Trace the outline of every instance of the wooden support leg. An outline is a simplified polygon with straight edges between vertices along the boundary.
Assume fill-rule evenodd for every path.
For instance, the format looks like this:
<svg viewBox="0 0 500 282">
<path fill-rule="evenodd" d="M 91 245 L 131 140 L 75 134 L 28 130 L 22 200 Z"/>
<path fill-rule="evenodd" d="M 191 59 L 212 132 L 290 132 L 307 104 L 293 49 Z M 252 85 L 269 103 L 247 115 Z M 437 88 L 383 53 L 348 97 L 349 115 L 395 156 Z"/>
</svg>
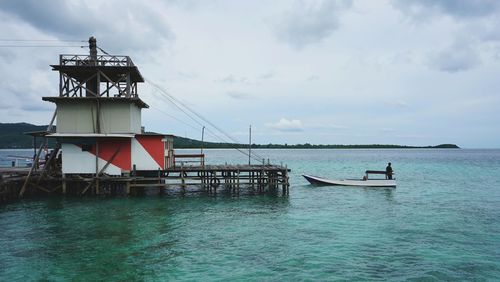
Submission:
<svg viewBox="0 0 500 282">
<path fill-rule="evenodd" d="M 238 170 L 237 175 L 237 193 L 239 196 L 240 188 L 240 173 Z"/>
<path fill-rule="evenodd" d="M 98 195 L 100 194 L 100 182 L 98 177 L 96 175 L 95 184 L 95 194 Z"/>
<path fill-rule="evenodd" d="M 184 195 L 186 186 L 185 174 L 186 174 L 183 170 L 181 173 L 181 186 L 182 192 Z"/>
<path fill-rule="evenodd" d="M 85 187 L 81 193 L 82 195 L 85 194 L 90 187 L 93 186 L 94 182 L 95 181 L 90 181 L 86 187 Z"/>
<path fill-rule="evenodd" d="M 66 195 L 67 191 L 67 185 L 66 178 L 66 174 L 62 174 L 62 194 L 65 195 Z"/>
</svg>

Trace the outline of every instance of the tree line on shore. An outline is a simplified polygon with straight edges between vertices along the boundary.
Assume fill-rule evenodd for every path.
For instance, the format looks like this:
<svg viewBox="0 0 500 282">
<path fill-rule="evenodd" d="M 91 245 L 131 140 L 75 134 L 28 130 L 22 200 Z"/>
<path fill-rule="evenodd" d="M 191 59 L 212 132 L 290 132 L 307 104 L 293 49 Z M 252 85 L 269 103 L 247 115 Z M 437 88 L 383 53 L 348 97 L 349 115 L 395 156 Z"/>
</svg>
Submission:
<svg viewBox="0 0 500 282">
<path fill-rule="evenodd" d="M 0 149 L 33 148 L 33 137 L 25 134 L 27 132 L 42 131 L 46 130 L 47 125 L 35 125 L 27 123 L 0 123 Z M 373 149 L 403 149 L 426 148 L 460 148 L 454 144 L 442 144 L 434 146 L 417 146 L 395 145 L 379 144 L 357 145 L 342 145 L 320 144 L 312 144 L 308 143 L 291 145 L 287 144 L 268 144 L 251 144 L 252 149 Z M 202 142 L 198 140 L 175 136 L 174 139 L 174 148 L 206 148 L 215 148 L 219 149 L 228 148 L 237 148 L 241 149 L 248 148 L 248 144 L 223 143 L 215 142 Z M 55 140 L 49 138 L 49 147 L 53 146 Z M 38 138 L 37 143 L 37 147 L 42 142 L 42 138 Z"/>
</svg>

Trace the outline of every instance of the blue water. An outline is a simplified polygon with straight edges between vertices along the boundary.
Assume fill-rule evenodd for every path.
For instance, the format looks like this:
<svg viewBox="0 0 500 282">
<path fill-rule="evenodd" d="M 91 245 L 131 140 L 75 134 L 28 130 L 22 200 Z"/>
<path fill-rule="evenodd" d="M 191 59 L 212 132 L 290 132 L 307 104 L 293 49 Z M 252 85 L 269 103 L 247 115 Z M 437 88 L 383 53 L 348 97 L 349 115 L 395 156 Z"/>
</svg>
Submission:
<svg viewBox="0 0 500 282">
<path fill-rule="evenodd" d="M 12 167 L 13 165 L 17 167 L 27 167 L 31 166 L 32 158 L 33 160 L 34 153 L 33 149 L 0 149 L 0 167 Z M 41 159 L 46 155 L 41 154 Z"/>
<path fill-rule="evenodd" d="M 176 194 L 164 197 L 64 198 L 25 200 L 0 207 L 0 280 L 277 280 L 499 280 L 500 273 L 500 150 L 257 150 L 258 154 L 292 168 L 289 197 L 273 192 L 263 195 L 243 194 L 238 196 L 222 193 L 212 196 L 201 193 Z M 361 177 L 365 169 L 384 169 L 388 161 L 392 162 L 398 185 L 395 189 L 334 187 L 312 187 L 300 175 L 304 173 L 333 178 Z M 208 163 L 245 163 L 249 160 L 234 150 L 206 150 Z M 0 156 L 8 153 L 0 150 Z"/>
</svg>

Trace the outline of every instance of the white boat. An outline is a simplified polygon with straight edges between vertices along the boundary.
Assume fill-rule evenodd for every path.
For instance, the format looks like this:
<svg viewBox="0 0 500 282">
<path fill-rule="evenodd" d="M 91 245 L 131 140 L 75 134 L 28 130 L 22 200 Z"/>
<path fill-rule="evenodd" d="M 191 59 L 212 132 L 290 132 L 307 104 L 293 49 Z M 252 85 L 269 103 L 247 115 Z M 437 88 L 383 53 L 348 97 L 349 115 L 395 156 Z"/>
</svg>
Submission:
<svg viewBox="0 0 500 282">
<path fill-rule="evenodd" d="M 324 185 L 345 186 L 349 186 L 372 187 L 391 187 L 396 188 L 396 181 L 393 179 L 369 179 L 366 177 L 362 179 L 348 179 L 336 180 L 328 179 L 320 177 L 308 175 L 301 175 L 312 184 L 317 185 Z"/>
</svg>

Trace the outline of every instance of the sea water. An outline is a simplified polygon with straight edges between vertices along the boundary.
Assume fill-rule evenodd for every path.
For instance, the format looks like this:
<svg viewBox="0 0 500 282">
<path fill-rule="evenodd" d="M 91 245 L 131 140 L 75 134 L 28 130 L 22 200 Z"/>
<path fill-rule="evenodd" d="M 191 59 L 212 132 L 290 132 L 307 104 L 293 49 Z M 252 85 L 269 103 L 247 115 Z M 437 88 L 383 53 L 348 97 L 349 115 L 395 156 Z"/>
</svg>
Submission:
<svg viewBox="0 0 500 282">
<path fill-rule="evenodd" d="M 173 194 L 164 196 L 81 198 L 64 197 L 24 200 L 0 206 L 0 280 L 203 280 L 431 280 L 500 280 L 500 150 L 442 149 L 378 150 L 255 150 L 259 158 L 290 167 L 290 194 L 284 197 L 279 191 L 258 195 L 246 192 L 236 196 L 221 192 L 215 196 L 202 193 Z M 397 189 L 310 186 L 300 174 L 310 174 L 334 179 L 362 177 L 365 169 L 382 170 L 391 161 L 397 183 Z M 204 150 L 208 163 L 249 163 L 245 156 L 234 150 Z M 0 157 L 13 152 L 0 151 Z M 26 156 L 32 156 L 33 152 L 27 149 Z"/>
</svg>

